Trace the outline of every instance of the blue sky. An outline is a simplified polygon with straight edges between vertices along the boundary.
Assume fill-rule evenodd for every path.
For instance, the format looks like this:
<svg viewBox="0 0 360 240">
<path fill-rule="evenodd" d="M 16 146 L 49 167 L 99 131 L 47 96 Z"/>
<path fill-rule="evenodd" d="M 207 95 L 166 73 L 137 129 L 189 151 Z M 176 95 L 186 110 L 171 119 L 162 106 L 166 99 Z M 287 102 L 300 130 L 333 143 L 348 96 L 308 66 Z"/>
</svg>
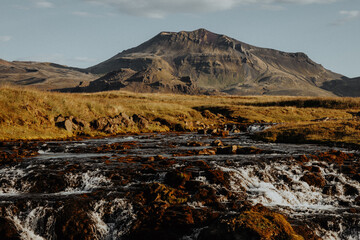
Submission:
<svg viewBox="0 0 360 240">
<path fill-rule="evenodd" d="M 224 34 L 252 45 L 292 52 L 305 52 L 310 58 L 331 70 L 352 78 L 360 76 L 360 0 L 0 0 L 0 58 L 10 61 L 21 60 L 47 61 L 77 67 L 89 67 L 109 58 L 121 51 L 136 46 L 163 31 L 189 31 L 201 28 L 205 28 L 216 33 Z"/>
</svg>

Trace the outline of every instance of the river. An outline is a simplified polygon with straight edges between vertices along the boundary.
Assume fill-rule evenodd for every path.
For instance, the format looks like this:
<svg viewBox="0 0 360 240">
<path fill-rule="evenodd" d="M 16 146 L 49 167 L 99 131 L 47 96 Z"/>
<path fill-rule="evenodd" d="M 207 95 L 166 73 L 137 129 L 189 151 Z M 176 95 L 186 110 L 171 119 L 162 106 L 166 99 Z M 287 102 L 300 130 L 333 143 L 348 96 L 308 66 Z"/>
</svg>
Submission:
<svg viewBox="0 0 360 240">
<path fill-rule="evenodd" d="M 146 233 L 151 238 L 150 229 L 161 230 L 165 225 L 174 233 L 166 239 L 201 239 L 202 231 L 211 227 L 216 218 L 237 213 L 241 208 L 232 205 L 252 204 L 261 204 L 267 208 L 285 215 L 293 226 L 305 226 L 321 239 L 360 239 L 360 185 L 358 177 L 359 156 L 357 151 L 346 148 L 339 148 L 310 144 L 294 144 L 266 143 L 252 140 L 249 133 L 238 133 L 223 137 L 192 133 L 167 133 L 165 134 L 145 134 L 97 139 L 87 139 L 79 141 L 49 141 L 36 143 L 38 155 L 0 166 L 0 212 L 16 233 L 13 239 L 142 239 Z M 240 150 L 233 154 L 219 151 L 214 154 L 215 145 L 222 145 L 214 140 L 219 140 L 226 146 L 242 146 L 244 151 Z M 332 152 L 331 159 L 338 154 L 347 156 L 341 164 L 315 157 L 324 152 Z M 193 221 L 183 222 L 181 215 L 190 212 Z M 171 194 L 163 190 L 159 195 L 160 187 L 165 190 L 164 186 L 172 186 L 174 190 Z M 207 193 L 205 197 L 198 194 L 200 188 Z M 152 191 L 156 188 L 158 195 L 152 199 Z M 308 176 L 319 178 L 312 183 Z M 7 149 L 13 143 L 7 143 Z M 175 207 L 168 204 L 174 202 Z M 175 223 L 170 223 L 174 219 Z"/>
</svg>

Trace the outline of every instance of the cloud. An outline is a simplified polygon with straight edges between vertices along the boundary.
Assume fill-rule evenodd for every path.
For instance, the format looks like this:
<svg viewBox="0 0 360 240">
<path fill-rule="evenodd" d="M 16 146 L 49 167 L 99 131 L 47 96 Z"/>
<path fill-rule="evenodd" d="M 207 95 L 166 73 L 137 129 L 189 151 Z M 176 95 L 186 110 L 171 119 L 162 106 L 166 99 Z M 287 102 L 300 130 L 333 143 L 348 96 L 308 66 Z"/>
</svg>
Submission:
<svg viewBox="0 0 360 240">
<path fill-rule="evenodd" d="M 10 36 L 0 36 L 0 42 L 7 42 L 11 40 L 13 38 Z"/>
<path fill-rule="evenodd" d="M 50 2 L 46 1 L 38 1 L 35 3 L 36 7 L 41 8 L 53 8 L 54 6 L 54 4 Z"/>
<path fill-rule="evenodd" d="M 76 16 L 86 17 L 91 16 L 91 14 L 87 12 L 80 11 L 76 11 L 71 13 Z"/>
<path fill-rule="evenodd" d="M 354 20 L 360 17 L 360 11 L 358 10 L 349 10 L 351 11 L 346 10 L 343 10 L 339 11 L 339 13 L 342 17 L 343 18 L 340 18 L 331 25 L 341 25 L 353 20 Z"/>
<path fill-rule="evenodd" d="M 360 16 L 360 11 L 356 10 L 349 11 L 343 10 L 339 12 L 341 15 L 345 16 L 345 18 L 350 20 L 356 18 Z"/>
<path fill-rule="evenodd" d="M 179 13 L 196 13 L 213 12 L 227 10 L 240 5 L 257 5 L 273 10 L 279 10 L 283 8 L 278 4 L 324 4 L 337 2 L 341 0 L 220 0 L 222 1 L 216 0 L 82 0 L 84 1 L 94 3 L 94 4 L 105 5 L 116 8 L 121 12 L 126 14 L 142 16 L 153 18 L 162 18 L 170 14 Z"/>
</svg>

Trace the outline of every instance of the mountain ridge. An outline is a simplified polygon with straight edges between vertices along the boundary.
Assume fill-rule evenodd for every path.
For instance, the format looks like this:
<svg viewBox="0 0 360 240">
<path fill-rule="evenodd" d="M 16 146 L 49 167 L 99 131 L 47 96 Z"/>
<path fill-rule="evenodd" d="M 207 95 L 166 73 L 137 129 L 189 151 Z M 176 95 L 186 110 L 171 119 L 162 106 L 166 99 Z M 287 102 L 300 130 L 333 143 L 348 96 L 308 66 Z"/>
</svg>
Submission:
<svg viewBox="0 0 360 240">
<path fill-rule="evenodd" d="M 322 96 L 360 96 L 354 89 L 360 89 L 359 80 L 354 80 L 326 69 L 321 65 L 310 59 L 305 53 L 299 52 L 291 53 L 268 48 L 262 48 L 248 44 L 222 34 L 217 34 L 202 28 L 194 31 L 166 32 L 161 32 L 138 46 L 122 51 L 110 58 L 86 69 L 73 68 L 56 64 L 48 63 L 12 62 L 0 61 L 0 83 L 8 82 L 20 85 L 29 85 L 48 90 L 54 90 L 70 92 L 93 92 L 113 90 L 122 90 L 138 92 L 155 92 L 196 94 L 267 95 Z M 29 65 L 36 66 L 37 71 L 32 72 L 27 70 Z M 8 73 L 15 69 L 22 69 L 16 73 Z"/>
<path fill-rule="evenodd" d="M 256 95 L 263 94 L 308 95 L 333 96 L 334 94 L 327 90 L 321 88 L 324 82 L 332 80 L 341 80 L 344 76 L 331 72 L 313 61 L 305 53 L 289 53 L 267 48 L 261 48 L 247 44 L 225 35 L 213 33 L 204 29 L 199 29 L 191 32 L 183 31 L 179 32 L 161 32 L 151 39 L 136 47 L 120 52 L 108 60 L 86 69 L 89 72 L 98 74 L 125 69 L 130 69 L 138 72 L 147 69 L 158 69 L 164 66 L 166 71 L 175 78 L 190 77 L 201 89 L 220 91 L 231 94 L 252 94 Z M 123 78 L 118 81 L 132 82 L 131 78 Z M 154 81 L 160 80 L 157 77 Z"/>
</svg>

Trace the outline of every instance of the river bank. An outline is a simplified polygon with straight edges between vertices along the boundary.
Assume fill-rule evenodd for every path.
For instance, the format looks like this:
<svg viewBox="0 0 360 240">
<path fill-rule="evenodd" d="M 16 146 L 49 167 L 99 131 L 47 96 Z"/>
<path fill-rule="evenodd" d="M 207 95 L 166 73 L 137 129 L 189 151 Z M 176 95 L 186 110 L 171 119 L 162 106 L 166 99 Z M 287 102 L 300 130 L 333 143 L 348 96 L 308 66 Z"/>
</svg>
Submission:
<svg viewBox="0 0 360 240">
<path fill-rule="evenodd" d="M 90 94 L 68 94 L 33 90 L 24 88 L 1 87 L 0 92 L 0 141 L 63 139 L 76 139 L 84 137 L 103 137 L 121 134 L 152 132 L 179 132 L 214 131 L 214 134 L 226 134 L 226 131 L 232 132 L 245 131 L 249 125 L 255 123 L 278 124 L 257 135 L 259 139 L 275 142 L 332 142 L 358 144 L 360 132 L 359 127 L 360 100 L 356 98 L 327 98 L 250 96 L 246 97 L 234 96 L 198 96 L 163 94 L 142 94 L 116 91 Z"/>
</svg>

